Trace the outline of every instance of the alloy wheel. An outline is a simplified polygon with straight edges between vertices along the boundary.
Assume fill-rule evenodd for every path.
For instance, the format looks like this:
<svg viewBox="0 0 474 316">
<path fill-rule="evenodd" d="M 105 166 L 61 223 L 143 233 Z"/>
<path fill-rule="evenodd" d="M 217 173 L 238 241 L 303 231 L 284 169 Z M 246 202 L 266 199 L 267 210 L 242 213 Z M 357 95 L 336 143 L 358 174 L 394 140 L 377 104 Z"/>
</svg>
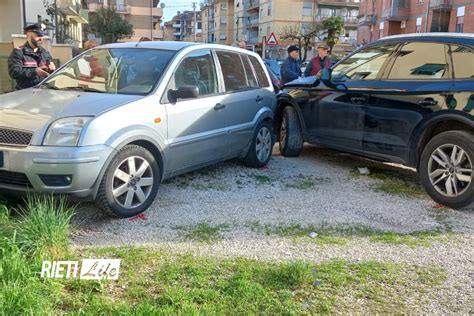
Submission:
<svg viewBox="0 0 474 316">
<path fill-rule="evenodd" d="M 473 164 L 465 151 L 459 146 L 452 144 L 444 144 L 432 152 L 428 164 L 428 173 L 431 184 L 439 193 L 447 197 L 456 197 L 462 195 L 470 186 L 472 179 Z"/>
<path fill-rule="evenodd" d="M 262 127 L 258 132 L 256 142 L 256 153 L 257 157 L 260 162 L 265 162 L 268 158 L 271 153 L 272 147 L 272 143 L 271 134 L 270 130 L 266 127 Z"/>
<path fill-rule="evenodd" d="M 136 208 L 143 204 L 149 196 L 152 190 L 154 181 L 152 169 L 148 161 L 141 157 L 137 156 L 132 156 L 123 160 L 116 169 L 113 176 L 112 187 L 113 196 L 116 202 L 121 206 L 125 208 Z"/>
</svg>

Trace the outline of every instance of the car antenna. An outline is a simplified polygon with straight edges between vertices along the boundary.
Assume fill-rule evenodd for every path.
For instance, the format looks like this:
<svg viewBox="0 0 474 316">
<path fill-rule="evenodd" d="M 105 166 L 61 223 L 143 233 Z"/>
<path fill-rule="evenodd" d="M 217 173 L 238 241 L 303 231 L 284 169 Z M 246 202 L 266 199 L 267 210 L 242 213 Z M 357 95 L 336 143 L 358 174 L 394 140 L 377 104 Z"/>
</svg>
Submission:
<svg viewBox="0 0 474 316">
<path fill-rule="evenodd" d="M 150 39 L 146 37 L 141 37 L 137 43 L 136 43 L 135 47 L 139 47 L 137 46 L 143 41 L 150 41 Z"/>
<path fill-rule="evenodd" d="M 143 38 L 142 36 L 136 44 L 135 47 L 139 47 L 138 46 L 142 40 Z"/>
</svg>

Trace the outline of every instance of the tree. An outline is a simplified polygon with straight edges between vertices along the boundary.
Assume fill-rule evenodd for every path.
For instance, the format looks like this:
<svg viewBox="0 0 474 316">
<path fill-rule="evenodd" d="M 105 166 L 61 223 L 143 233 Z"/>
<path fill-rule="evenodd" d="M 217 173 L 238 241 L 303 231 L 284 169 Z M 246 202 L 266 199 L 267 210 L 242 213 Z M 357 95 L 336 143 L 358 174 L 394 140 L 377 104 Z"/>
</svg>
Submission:
<svg viewBox="0 0 474 316">
<path fill-rule="evenodd" d="M 312 42 L 315 37 L 320 33 L 322 25 L 314 22 L 315 23 L 309 23 L 291 24 L 283 27 L 279 33 L 280 38 L 285 41 L 291 41 L 297 43 L 297 44 L 301 50 L 302 54 L 300 54 L 300 60 L 305 61 L 307 57 L 307 53 L 308 49 Z"/>
<path fill-rule="evenodd" d="M 123 19 L 120 14 L 117 13 L 114 8 L 108 7 L 106 8 L 100 8 L 91 18 L 89 25 L 90 30 L 103 39 L 103 43 L 113 43 L 125 37 L 133 35 L 133 26 Z"/>
<path fill-rule="evenodd" d="M 338 43 L 339 37 L 344 30 L 344 22 L 342 18 L 337 16 L 333 16 L 328 18 L 322 22 L 322 30 L 327 34 L 324 38 L 325 43 L 329 46 L 329 53 L 331 54 L 334 46 Z"/>
</svg>

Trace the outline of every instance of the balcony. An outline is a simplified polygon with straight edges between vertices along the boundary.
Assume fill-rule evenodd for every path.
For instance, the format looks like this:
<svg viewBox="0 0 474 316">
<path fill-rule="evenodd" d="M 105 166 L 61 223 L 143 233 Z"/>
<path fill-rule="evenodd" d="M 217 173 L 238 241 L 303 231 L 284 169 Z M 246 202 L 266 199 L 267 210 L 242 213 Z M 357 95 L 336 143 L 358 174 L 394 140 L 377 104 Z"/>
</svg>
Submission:
<svg viewBox="0 0 474 316">
<path fill-rule="evenodd" d="M 349 16 L 336 16 L 343 20 L 345 25 L 348 26 L 357 26 L 359 22 L 358 18 Z M 326 15 L 328 16 L 322 15 L 318 15 L 315 17 L 316 21 L 317 22 L 321 22 L 333 16 Z"/>
<path fill-rule="evenodd" d="M 317 2 L 318 5 L 331 6 L 354 7 L 359 7 L 360 3 L 360 1 L 350 0 L 321 0 Z"/>
<path fill-rule="evenodd" d="M 429 3 L 430 9 L 433 10 L 450 10 L 452 7 L 452 0 L 431 0 Z"/>
<path fill-rule="evenodd" d="M 401 21 L 406 19 L 406 17 L 400 16 L 398 14 L 398 8 L 394 7 L 391 8 L 382 10 L 382 15 L 381 13 L 382 20 L 389 21 Z"/>
<path fill-rule="evenodd" d="M 258 11 L 259 9 L 260 4 L 260 0 L 247 0 L 245 3 L 245 10 L 249 11 Z"/>
<path fill-rule="evenodd" d="M 116 11 L 117 13 L 124 14 L 130 14 L 132 9 L 130 5 L 114 5 L 110 7 L 113 7 Z"/>
<path fill-rule="evenodd" d="M 89 11 L 85 9 L 83 9 L 81 4 L 80 1 L 76 0 L 59 0 L 57 3 L 58 9 L 60 12 L 71 17 L 72 19 L 78 23 L 88 23 L 89 19 Z"/>
<path fill-rule="evenodd" d="M 376 16 L 374 15 L 365 15 L 361 17 L 358 22 L 359 24 L 359 26 L 368 26 L 375 25 L 376 23 Z"/>
<path fill-rule="evenodd" d="M 176 28 L 181 28 L 181 24 L 179 23 L 175 23 L 171 25 L 173 26 L 171 27 Z"/>
</svg>

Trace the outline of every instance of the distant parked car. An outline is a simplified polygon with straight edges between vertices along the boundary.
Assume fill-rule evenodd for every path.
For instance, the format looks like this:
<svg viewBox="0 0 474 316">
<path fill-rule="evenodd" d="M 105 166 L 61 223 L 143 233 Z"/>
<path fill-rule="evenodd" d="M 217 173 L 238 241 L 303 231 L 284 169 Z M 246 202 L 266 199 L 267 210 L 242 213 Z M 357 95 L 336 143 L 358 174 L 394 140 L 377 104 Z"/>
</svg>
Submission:
<svg viewBox="0 0 474 316">
<path fill-rule="evenodd" d="M 387 37 L 357 50 L 334 66 L 332 72 L 324 71 L 320 77 L 308 77 L 288 83 L 279 95 L 275 121 L 281 151 L 284 156 L 299 156 L 305 141 L 379 160 L 403 164 L 417 168 L 422 183 L 427 192 L 435 201 L 454 208 L 465 207 L 474 201 L 474 35 L 458 33 L 427 33 Z"/>
<path fill-rule="evenodd" d="M 281 69 L 280 65 L 276 60 L 268 59 L 264 59 L 264 62 L 267 67 L 275 76 L 278 80 L 281 80 Z"/>
<path fill-rule="evenodd" d="M 36 87 L 0 96 L 0 192 L 24 192 L 28 190 L 43 192 L 65 193 L 86 200 L 93 200 L 108 213 L 120 217 L 130 217 L 146 210 L 155 198 L 160 182 L 167 178 L 235 157 L 241 158 L 249 167 L 262 167 L 268 163 L 273 148 L 272 122 L 276 99 L 265 65 L 257 54 L 226 46 L 177 42 L 143 42 L 105 45 L 84 53 L 63 66 Z"/>
</svg>

